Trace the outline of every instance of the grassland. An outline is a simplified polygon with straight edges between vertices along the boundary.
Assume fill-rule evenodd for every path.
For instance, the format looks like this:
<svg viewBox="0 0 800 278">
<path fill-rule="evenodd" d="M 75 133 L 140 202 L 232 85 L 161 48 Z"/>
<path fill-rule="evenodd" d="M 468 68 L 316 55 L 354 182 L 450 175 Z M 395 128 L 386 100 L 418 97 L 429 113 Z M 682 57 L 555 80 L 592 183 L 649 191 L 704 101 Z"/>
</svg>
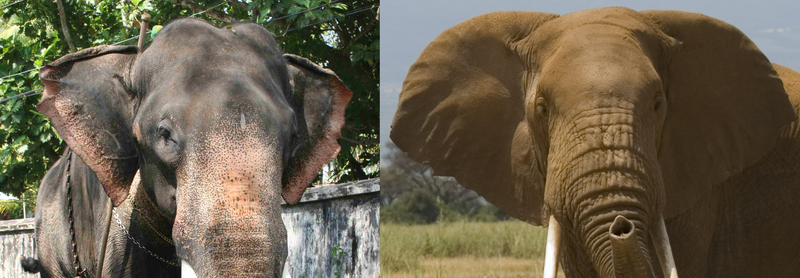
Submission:
<svg viewBox="0 0 800 278">
<path fill-rule="evenodd" d="M 471 222 L 441 223 L 429 225 L 413 225 L 381 224 L 381 277 L 530 277 L 541 274 L 547 229 L 516 221 L 503 221 L 505 222 L 481 223 Z"/>
</svg>

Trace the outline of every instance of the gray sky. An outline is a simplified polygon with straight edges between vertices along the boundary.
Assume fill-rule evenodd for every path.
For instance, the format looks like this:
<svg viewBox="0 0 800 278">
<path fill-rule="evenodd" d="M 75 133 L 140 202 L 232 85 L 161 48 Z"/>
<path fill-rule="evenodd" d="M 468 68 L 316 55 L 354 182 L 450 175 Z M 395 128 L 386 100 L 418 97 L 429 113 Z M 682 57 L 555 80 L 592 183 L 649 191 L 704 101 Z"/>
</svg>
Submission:
<svg viewBox="0 0 800 278">
<path fill-rule="evenodd" d="M 641 1 L 581 0 L 575 1 L 553 0 L 462 0 L 458 1 L 430 0 L 388 0 L 381 3 L 381 68 L 380 139 L 382 143 L 388 141 L 391 121 L 396 109 L 401 85 L 409 67 L 417 58 L 426 45 L 445 29 L 472 17 L 488 12 L 510 10 L 534 11 L 564 14 L 587 9 L 611 6 L 623 6 L 638 10 L 658 9 L 679 10 L 701 13 L 723 20 L 737 27 L 753 40 L 772 62 L 800 71 L 800 8 L 800 1 L 795 0 L 773 1 L 728 1 L 721 0 L 707 1 L 688 0 L 672 1 Z"/>
</svg>

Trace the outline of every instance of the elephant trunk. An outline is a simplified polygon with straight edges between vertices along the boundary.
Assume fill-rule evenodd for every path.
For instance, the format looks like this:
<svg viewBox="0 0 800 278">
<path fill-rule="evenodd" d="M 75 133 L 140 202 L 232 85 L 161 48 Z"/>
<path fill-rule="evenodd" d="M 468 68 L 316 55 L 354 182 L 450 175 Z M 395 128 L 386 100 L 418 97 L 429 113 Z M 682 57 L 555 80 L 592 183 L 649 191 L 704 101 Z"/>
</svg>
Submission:
<svg viewBox="0 0 800 278">
<path fill-rule="evenodd" d="M 259 219 L 250 218 L 243 221 L 225 221 L 225 223 L 216 223 L 195 232 L 192 238 L 178 240 L 178 252 L 184 260 L 182 267 L 182 273 L 194 273 L 195 277 L 280 277 L 287 254 L 286 233 L 282 223 L 265 223 Z"/>
<path fill-rule="evenodd" d="M 649 270 L 649 262 L 645 259 L 647 254 L 643 252 L 643 247 L 637 239 L 635 224 L 623 216 L 619 214 L 609 228 L 609 236 L 612 253 L 612 260 L 617 278 L 634 277 L 648 277 L 650 273 Z"/>
<path fill-rule="evenodd" d="M 648 248 L 651 216 L 660 209 L 660 170 L 653 158 L 655 143 L 651 141 L 653 129 L 635 123 L 634 115 L 638 112 L 625 107 L 605 107 L 581 112 L 584 116 L 575 119 L 570 127 L 555 129 L 565 134 L 553 137 L 567 140 L 553 140 L 548 158 L 545 200 L 552 208 L 564 208 L 554 212 L 569 223 L 576 232 L 577 240 L 581 242 L 597 276 L 608 278 L 617 277 L 653 277 L 654 273 L 650 265 L 650 256 Z"/>
<path fill-rule="evenodd" d="M 584 243 L 597 272 L 600 277 L 610 278 L 637 277 L 654 277 L 649 262 L 649 253 L 647 247 L 647 232 L 644 220 L 647 219 L 640 211 L 631 209 L 610 208 L 612 209 L 604 209 L 602 213 L 597 213 L 587 217 L 592 220 L 582 221 Z"/>
</svg>

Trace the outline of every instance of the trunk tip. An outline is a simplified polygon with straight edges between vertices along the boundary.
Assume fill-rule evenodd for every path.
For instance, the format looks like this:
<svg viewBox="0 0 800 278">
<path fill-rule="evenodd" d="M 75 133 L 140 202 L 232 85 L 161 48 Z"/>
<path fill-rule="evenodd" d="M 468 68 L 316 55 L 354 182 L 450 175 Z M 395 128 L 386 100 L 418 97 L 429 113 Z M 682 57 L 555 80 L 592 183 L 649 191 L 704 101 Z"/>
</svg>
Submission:
<svg viewBox="0 0 800 278">
<path fill-rule="evenodd" d="M 632 234 L 635 227 L 633 223 L 625 217 L 621 215 L 618 215 L 612 224 L 609 228 L 609 234 L 618 238 L 627 238 Z"/>
</svg>

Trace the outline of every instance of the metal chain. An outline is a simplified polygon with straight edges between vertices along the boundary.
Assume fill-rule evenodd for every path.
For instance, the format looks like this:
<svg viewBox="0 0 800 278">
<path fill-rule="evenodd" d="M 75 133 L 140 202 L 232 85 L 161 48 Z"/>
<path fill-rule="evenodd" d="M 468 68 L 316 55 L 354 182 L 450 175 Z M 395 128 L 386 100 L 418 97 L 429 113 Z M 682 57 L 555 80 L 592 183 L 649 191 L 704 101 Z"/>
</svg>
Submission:
<svg viewBox="0 0 800 278">
<path fill-rule="evenodd" d="M 72 153 L 70 148 L 67 156 L 66 179 L 65 186 L 66 186 L 68 201 L 69 223 L 69 228 L 71 236 L 71 243 L 72 249 L 73 263 L 74 269 L 76 273 L 76 277 L 88 277 L 86 270 L 80 266 L 80 262 L 78 257 L 76 239 L 74 228 L 73 209 L 72 203 L 70 178 L 71 161 L 71 157 Z"/>
<path fill-rule="evenodd" d="M 76 273 L 76 277 L 89 277 L 87 270 L 81 267 L 77 251 L 76 238 L 74 228 L 73 210 L 72 201 L 70 177 L 71 161 L 72 152 L 70 148 L 67 155 L 66 180 L 65 184 L 67 192 L 68 202 L 69 222 L 69 226 L 71 237 L 71 241 L 73 261 L 73 265 Z M 167 264 L 178 267 L 179 265 L 177 260 L 169 261 L 157 255 L 143 246 L 143 245 L 133 238 L 123 225 L 115 209 L 112 209 L 113 216 L 115 217 L 119 226 L 126 235 L 133 243 L 153 257 Z"/>
<path fill-rule="evenodd" d="M 157 255 L 153 252 L 146 248 L 136 240 L 134 239 L 123 225 L 121 221 L 121 220 L 116 212 L 116 211 L 115 207 L 112 211 L 112 212 L 117 221 L 117 223 L 121 229 L 126 235 L 133 243 L 153 257 L 167 264 L 178 267 L 179 265 L 177 261 L 178 260 L 174 260 L 170 261 L 163 258 Z"/>
<path fill-rule="evenodd" d="M 143 222 L 144 222 L 163 240 L 169 244 L 175 246 L 174 242 L 167 237 L 165 236 L 161 233 L 144 217 L 142 217 Z M 143 211 L 138 207 L 137 206 L 135 200 L 132 204 L 133 210 L 138 212 L 140 214 L 145 216 L 145 212 Z"/>
</svg>

